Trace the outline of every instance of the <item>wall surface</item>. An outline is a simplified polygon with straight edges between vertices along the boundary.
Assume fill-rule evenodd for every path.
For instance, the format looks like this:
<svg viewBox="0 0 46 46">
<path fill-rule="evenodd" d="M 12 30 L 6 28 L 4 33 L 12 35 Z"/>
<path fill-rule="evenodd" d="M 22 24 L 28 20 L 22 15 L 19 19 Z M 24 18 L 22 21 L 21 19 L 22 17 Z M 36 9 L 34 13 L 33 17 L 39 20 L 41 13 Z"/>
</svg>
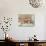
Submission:
<svg viewBox="0 0 46 46">
<path fill-rule="evenodd" d="M 0 20 L 2 16 L 3 18 L 4 16 L 8 17 L 12 17 L 13 18 L 12 23 L 12 25 L 10 31 L 7 32 L 9 33 L 18 40 L 26 40 L 30 38 L 28 37 L 32 37 L 35 33 L 37 35 L 37 39 L 41 40 L 45 40 L 46 39 L 45 34 L 46 34 L 45 31 L 46 33 L 45 28 L 46 30 L 45 26 L 46 28 L 45 24 L 45 20 L 46 10 L 45 6 L 38 8 L 34 8 L 30 6 L 32 5 L 30 5 L 28 0 L 0 0 Z M 35 18 L 35 26 L 33 27 L 19 27 L 17 22 L 18 20 L 17 16 L 18 18 L 18 14 L 34 14 Z M 3 31 L 0 31 L 0 36 L 1 34 L 0 39 L 4 39 L 4 37 L 2 37 L 2 32 L 4 35 Z"/>
</svg>

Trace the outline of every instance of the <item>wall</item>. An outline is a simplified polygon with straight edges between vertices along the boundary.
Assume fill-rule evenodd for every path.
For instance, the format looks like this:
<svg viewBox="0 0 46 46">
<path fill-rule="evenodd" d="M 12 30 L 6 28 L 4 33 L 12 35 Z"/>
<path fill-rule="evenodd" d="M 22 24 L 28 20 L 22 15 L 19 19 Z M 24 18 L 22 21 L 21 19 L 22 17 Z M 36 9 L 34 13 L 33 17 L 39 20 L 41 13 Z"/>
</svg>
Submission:
<svg viewBox="0 0 46 46">
<path fill-rule="evenodd" d="M 45 32 L 45 14 L 46 14 L 45 12 L 46 12 L 46 9 L 45 6 L 39 8 L 34 8 L 30 6 L 29 1 L 28 0 L 0 0 L 0 16 L 4 17 L 3 16 L 6 16 L 7 17 L 8 16 L 8 17 L 12 17 L 13 19 L 12 25 L 10 31 L 8 31 L 10 34 L 12 34 L 13 37 L 15 37 L 17 40 L 26 40 L 29 39 L 29 37 L 32 37 L 35 34 L 37 35 L 37 39 L 39 39 L 39 40 L 44 40 L 45 39 L 45 34 L 46 34 Z M 18 24 L 17 24 L 17 17 L 18 17 L 18 14 L 34 14 L 35 15 L 35 26 L 34 27 L 18 27 Z M 0 36 L 0 39 L 2 39 L 2 36 Z M 0 33 L 1 35 L 3 35 Z M 2 32 L 2 31 L 1 32 Z M 45 34 L 44 34 L 45 33 Z"/>
</svg>

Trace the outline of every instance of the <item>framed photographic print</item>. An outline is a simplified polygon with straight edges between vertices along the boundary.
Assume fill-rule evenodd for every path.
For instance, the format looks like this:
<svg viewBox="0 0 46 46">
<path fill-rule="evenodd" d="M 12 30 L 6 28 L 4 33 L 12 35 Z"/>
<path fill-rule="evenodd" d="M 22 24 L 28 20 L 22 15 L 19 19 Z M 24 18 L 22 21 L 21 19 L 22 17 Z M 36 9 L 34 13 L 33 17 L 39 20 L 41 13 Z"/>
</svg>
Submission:
<svg viewBox="0 0 46 46">
<path fill-rule="evenodd" d="M 35 22 L 35 16 L 31 14 L 19 14 L 18 17 L 18 22 L 19 26 L 30 27 L 34 26 Z"/>
</svg>

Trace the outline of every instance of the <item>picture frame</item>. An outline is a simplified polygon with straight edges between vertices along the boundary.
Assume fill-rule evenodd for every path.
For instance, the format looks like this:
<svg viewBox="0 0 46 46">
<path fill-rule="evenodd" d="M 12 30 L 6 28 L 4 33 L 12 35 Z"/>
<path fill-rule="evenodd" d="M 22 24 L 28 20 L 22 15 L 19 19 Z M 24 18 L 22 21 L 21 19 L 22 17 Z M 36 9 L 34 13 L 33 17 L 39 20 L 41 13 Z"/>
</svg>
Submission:
<svg viewBox="0 0 46 46">
<path fill-rule="evenodd" d="M 21 27 L 31 27 L 35 25 L 35 16 L 32 14 L 19 14 L 18 17 L 18 25 Z"/>
</svg>

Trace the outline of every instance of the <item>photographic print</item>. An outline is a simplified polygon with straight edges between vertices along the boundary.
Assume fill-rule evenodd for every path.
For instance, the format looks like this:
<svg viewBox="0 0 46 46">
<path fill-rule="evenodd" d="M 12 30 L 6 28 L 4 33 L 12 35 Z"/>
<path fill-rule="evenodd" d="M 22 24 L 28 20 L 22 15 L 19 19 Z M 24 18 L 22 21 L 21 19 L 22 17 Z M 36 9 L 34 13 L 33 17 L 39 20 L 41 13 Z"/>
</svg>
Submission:
<svg viewBox="0 0 46 46">
<path fill-rule="evenodd" d="M 34 15 L 30 14 L 19 14 L 18 17 L 18 22 L 19 26 L 26 26 L 27 27 L 34 26 L 35 22 L 35 18 Z"/>
</svg>

